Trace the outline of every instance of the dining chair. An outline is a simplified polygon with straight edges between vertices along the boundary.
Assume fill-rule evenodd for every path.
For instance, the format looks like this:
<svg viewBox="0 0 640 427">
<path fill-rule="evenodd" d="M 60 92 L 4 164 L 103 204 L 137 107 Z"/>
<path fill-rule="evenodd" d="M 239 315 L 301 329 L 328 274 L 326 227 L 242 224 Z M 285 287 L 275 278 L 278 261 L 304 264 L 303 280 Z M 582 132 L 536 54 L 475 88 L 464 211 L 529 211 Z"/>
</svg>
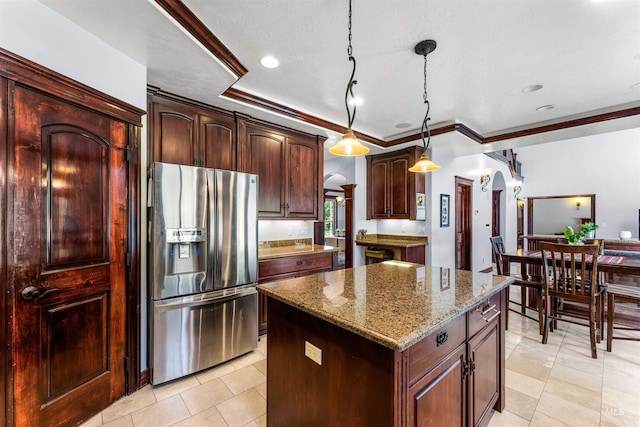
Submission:
<svg viewBox="0 0 640 427">
<path fill-rule="evenodd" d="M 602 335 L 602 322 L 604 286 L 600 284 L 597 268 L 599 245 L 575 245 L 545 242 L 540 242 L 540 247 L 543 264 L 544 294 L 544 329 L 542 343 L 546 344 L 548 340 L 548 334 L 556 328 L 558 320 L 589 327 L 592 358 L 597 358 L 596 343 L 600 342 Z"/>
<path fill-rule="evenodd" d="M 615 313 L 617 303 L 630 303 L 640 305 L 640 288 L 632 286 L 613 284 L 608 284 L 606 292 L 607 298 L 607 324 L 606 345 L 608 353 L 612 351 L 612 343 L 613 339 L 637 341 L 640 341 L 640 337 L 634 337 L 614 335 L 614 329 L 639 332 L 640 328 L 629 326 L 615 325 Z"/>
<path fill-rule="evenodd" d="M 509 306 L 512 304 L 519 306 L 521 310 L 516 310 L 509 307 L 506 314 L 505 326 L 508 330 L 509 316 L 509 311 L 517 313 L 532 320 L 537 321 L 539 325 L 539 331 L 542 336 L 543 332 L 543 313 L 542 309 L 543 303 L 543 283 L 541 277 L 532 277 L 527 274 L 527 265 L 522 262 L 520 267 L 521 275 L 512 274 L 511 277 L 514 277 L 514 281 L 511 285 L 520 287 L 520 301 L 515 301 L 510 299 L 510 287 L 506 287 L 506 297 Z M 490 240 L 496 264 L 496 271 L 498 275 L 503 275 L 504 270 L 502 256 L 505 252 L 505 248 L 502 236 L 492 236 Z M 527 314 L 527 296 L 528 290 L 532 290 L 536 300 L 537 317 Z M 534 309 L 532 306 L 528 308 Z"/>
</svg>

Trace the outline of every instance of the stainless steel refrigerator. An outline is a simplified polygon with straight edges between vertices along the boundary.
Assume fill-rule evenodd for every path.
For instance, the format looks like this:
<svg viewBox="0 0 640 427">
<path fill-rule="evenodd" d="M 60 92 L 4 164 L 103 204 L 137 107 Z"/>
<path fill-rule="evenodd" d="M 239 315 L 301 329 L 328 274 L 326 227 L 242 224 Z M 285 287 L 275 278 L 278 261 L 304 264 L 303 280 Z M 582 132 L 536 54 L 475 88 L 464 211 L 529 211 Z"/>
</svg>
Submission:
<svg viewBox="0 0 640 427">
<path fill-rule="evenodd" d="M 212 169 L 155 162 L 151 169 L 149 208 L 149 238 L 150 242 L 149 263 L 150 368 L 152 384 L 160 384 L 218 364 L 257 348 L 258 331 L 257 294 L 257 175 Z"/>
</svg>

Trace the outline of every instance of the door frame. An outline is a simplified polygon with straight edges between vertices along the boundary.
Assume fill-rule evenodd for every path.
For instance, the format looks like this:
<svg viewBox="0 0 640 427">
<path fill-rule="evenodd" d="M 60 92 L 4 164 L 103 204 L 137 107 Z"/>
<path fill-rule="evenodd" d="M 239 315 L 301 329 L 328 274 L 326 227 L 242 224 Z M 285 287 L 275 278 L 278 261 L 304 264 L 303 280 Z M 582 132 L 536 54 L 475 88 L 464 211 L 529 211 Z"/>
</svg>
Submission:
<svg viewBox="0 0 640 427">
<path fill-rule="evenodd" d="M 462 246 L 468 248 L 468 266 L 470 271 L 473 267 L 472 257 L 473 253 L 473 225 L 472 221 L 473 201 L 473 180 L 455 175 L 455 209 L 456 215 L 454 240 L 455 238 L 455 246 L 456 268 L 459 264 L 459 253 L 457 243 L 457 239 L 458 231 L 462 225 L 459 220 L 462 216 L 465 220 L 464 223 L 468 224 L 468 231 L 465 235 L 465 239 Z M 462 190 L 469 197 L 468 209 L 463 210 L 463 204 L 459 202 L 458 198 L 459 190 Z"/>
<path fill-rule="evenodd" d="M 8 170 L 8 161 L 11 155 L 9 151 L 10 143 L 11 117 L 7 114 L 11 92 L 9 88 L 17 84 L 36 90 L 66 102 L 98 112 L 126 123 L 128 128 L 129 142 L 128 155 L 129 165 L 127 180 L 128 194 L 126 244 L 126 343 L 126 353 L 128 368 L 125 372 L 125 394 L 129 394 L 140 388 L 140 348 L 141 326 L 140 312 L 141 304 L 140 261 L 141 257 L 140 212 L 141 208 L 140 185 L 141 174 L 140 165 L 140 133 L 144 111 L 4 49 L 0 49 L 0 132 L 9 136 L 0 142 L 0 211 L 0 231 L 2 235 L 0 251 L 0 274 L 6 278 L 8 273 L 8 223 L 14 223 L 9 211 L 10 198 L 6 191 L 9 178 L 13 175 L 13 171 Z M 13 371 L 11 367 L 13 358 L 13 346 L 8 333 L 11 329 L 13 320 L 8 314 L 15 310 L 15 289 L 4 289 L 0 302 L 2 306 L 0 314 L 6 327 L 0 333 L 1 357 L 3 380 L 0 425 L 12 425 L 14 420 L 13 393 Z"/>
</svg>

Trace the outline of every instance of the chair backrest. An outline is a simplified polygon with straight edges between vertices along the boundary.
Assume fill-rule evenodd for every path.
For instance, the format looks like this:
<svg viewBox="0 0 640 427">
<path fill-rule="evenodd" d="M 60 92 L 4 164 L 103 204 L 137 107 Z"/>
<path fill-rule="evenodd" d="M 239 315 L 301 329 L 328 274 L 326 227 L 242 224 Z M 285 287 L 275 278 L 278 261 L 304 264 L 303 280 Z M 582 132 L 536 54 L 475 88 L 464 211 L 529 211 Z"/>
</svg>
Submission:
<svg viewBox="0 0 640 427">
<path fill-rule="evenodd" d="M 597 262 L 599 252 L 599 245 L 595 244 L 588 245 L 574 245 L 546 242 L 540 242 L 540 247 L 543 264 L 543 273 L 546 289 L 557 295 L 562 294 L 575 297 L 594 297 L 598 283 Z"/>
<path fill-rule="evenodd" d="M 501 236 L 494 236 L 489 238 L 491 243 L 496 265 L 497 274 L 502 276 L 503 272 L 502 254 L 505 254 L 505 249 L 503 239 Z"/>
</svg>

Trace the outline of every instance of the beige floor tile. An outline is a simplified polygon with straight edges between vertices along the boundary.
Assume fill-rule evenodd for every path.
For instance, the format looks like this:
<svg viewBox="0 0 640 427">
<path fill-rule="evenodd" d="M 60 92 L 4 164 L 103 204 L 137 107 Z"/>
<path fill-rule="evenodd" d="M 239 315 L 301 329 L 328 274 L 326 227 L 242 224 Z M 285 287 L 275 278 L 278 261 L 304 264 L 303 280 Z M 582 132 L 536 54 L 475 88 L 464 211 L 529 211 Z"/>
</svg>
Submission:
<svg viewBox="0 0 640 427">
<path fill-rule="evenodd" d="M 566 382 L 555 377 L 553 377 L 547 381 L 544 389 L 544 393 L 549 393 L 553 395 L 585 407 L 595 411 L 601 411 L 602 394 L 601 390 L 595 390 L 583 387 L 574 383 Z"/>
<path fill-rule="evenodd" d="M 230 362 L 235 369 L 239 369 L 244 367 L 249 366 L 257 362 L 264 360 L 266 356 L 260 352 L 254 351 L 249 353 L 232 360 Z"/>
<path fill-rule="evenodd" d="M 591 352 L 588 346 L 579 346 L 579 347 L 563 344 L 560 349 L 556 358 L 555 363 L 565 366 L 575 368 L 581 370 L 586 374 L 593 374 L 598 375 L 602 372 L 604 365 L 603 359 L 604 355 L 600 349 L 598 352 L 598 359 L 593 359 L 591 356 Z"/>
<path fill-rule="evenodd" d="M 221 364 L 204 371 L 197 373 L 196 376 L 199 382 L 203 384 L 205 383 L 221 377 L 235 371 L 237 369 L 229 362 Z"/>
<path fill-rule="evenodd" d="M 258 392 L 258 393 L 266 399 L 267 394 L 266 389 L 266 382 L 261 384 L 260 384 L 253 388 Z"/>
<path fill-rule="evenodd" d="M 114 420 L 110 422 L 103 424 L 104 427 L 134 427 L 133 420 L 131 415 L 126 415 L 122 417 Z"/>
<path fill-rule="evenodd" d="M 528 421 L 530 421 L 536 408 L 538 401 L 539 400 L 535 398 L 508 387 L 506 387 L 506 410 Z"/>
<path fill-rule="evenodd" d="M 258 427 L 258 424 L 254 421 L 252 421 L 248 423 L 243 426 L 244 427 Z"/>
<path fill-rule="evenodd" d="M 258 427 L 267 427 L 266 414 L 261 416 L 255 420 L 258 425 Z"/>
<path fill-rule="evenodd" d="M 175 423 L 175 427 L 204 427 L 202 426 L 211 427 L 228 427 L 228 425 L 216 407 L 211 407 L 199 413 L 176 424 Z"/>
<path fill-rule="evenodd" d="M 637 376 L 624 371 L 620 371 L 613 369 L 605 369 L 604 374 L 603 383 L 604 387 L 614 389 L 631 394 L 638 394 L 640 387 L 640 382 Z M 640 366 L 638 370 L 640 373 Z"/>
<path fill-rule="evenodd" d="M 538 380 L 508 369 L 506 369 L 506 383 L 508 387 L 537 399 L 540 397 L 543 391 L 545 383 L 542 381 Z"/>
<path fill-rule="evenodd" d="M 166 384 L 164 384 L 157 386 L 153 386 L 153 391 L 157 400 L 160 401 L 179 394 L 191 388 L 196 387 L 200 384 L 196 376 L 189 376 Z"/>
<path fill-rule="evenodd" d="M 531 421 L 528 427 L 565 427 L 570 426 L 570 424 L 566 424 L 561 421 L 544 414 L 540 412 L 536 411 L 533 416 Z M 588 426 L 582 426 L 585 427 L 590 427 Z"/>
<path fill-rule="evenodd" d="M 166 399 L 164 399 L 152 405 L 132 413 L 133 422 L 135 427 L 157 427 L 170 426 L 178 422 L 190 418 L 190 414 L 186 406 L 179 395 L 175 395 Z"/>
<path fill-rule="evenodd" d="M 594 411 L 584 406 L 565 399 L 557 395 L 549 393 L 545 391 L 540 398 L 536 411 L 546 415 L 569 425 L 582 427 L 589 426 L 598 426 L 600 421 L 600 410 Z"/>
<path fill-rule="evenodd" d="M 640 416 L 629 412 L 615 411 L 611 411 L 609 412 L 603 411 L 601 418 L 601 427 L 636 427 L 640 426 Z"/>
<path fill-rule="evenodd" d="M 227 400 L 221 403 L 216 406 L 226 422 L 231 427 L 240 427 L 261 416 L 266 413 L 266 400 L 254 389 L 250 389 L 241 394 Z"/>
<path fill-rule="evenodd" d="M 80 425 L 82 427 L 92 427 L 101 426 L 103 421 L 102 420 L 102 413 L 99 413 L 91 418 Z"/>
<path fill-rule="evenodd" d="M 581 370 L 555 363 L 550 375 L 548 381 L 555 380 L 561 381 L 565 383 L 576 385 L 590 390 L 595 392 L 599 392 L 602 390 L 603 382 L 603 377 L 602 373 L 596 374 L 592 373 L 590 374 L 586 374 Z"/>
<path fill-rule="evenodd" d="M 501 413 L 494 410 L 487 426 L 490 427 L 525 427 L 529 425 L 528 421 L 506 410 Z"/>
<path fill-rule="evenodd" d="M 602 412 L 612 416 L 625 414 L 634 415 L 640 419 L 640 387 L 638 387 L 634 393 L 627 393 L 604 385 L 602 392 Z"/>
<path fill-rule="evenodd" d="M 190 413 L 195 414 L 214 406 L 223 401 L 230 398 L 234 395 L 224 383 L 221 379 L 217 379 L 187 390 L 180 394 Z"/>
<path fill-rule="evenodd" d="M 133 412 L 156 403 L 156 398 L 151 386 L 147 386 L 128 396 L 126 396 L 112 404 L 102 412 L 102 422 L 106 423 L 116 419 L 120 418 Z"/>
<path fill-rule="evenodd" d="M 506 368 L 512 371 L 520 373 L 529 377 L 544 381 L 548 378 L 554 363 L 554 356 L 530 347 L 523 346 L 521 342 L 510 355 L 506 362 Z"/>
<path fill-rule="evenodd" d="M 263 374 L 266 375 L 266 359 L 263 359 L 253 364 L 254 367 Z"/>
<path fill-rule="evenodd" d="M 241 368 L 233 372 L 222 377 L 222 380 L 235 396 L 240 394 L 262 383 L 266 382 L 266 376 L 253 366 L 246 366 L 248 367 Z"/>
</svg>

